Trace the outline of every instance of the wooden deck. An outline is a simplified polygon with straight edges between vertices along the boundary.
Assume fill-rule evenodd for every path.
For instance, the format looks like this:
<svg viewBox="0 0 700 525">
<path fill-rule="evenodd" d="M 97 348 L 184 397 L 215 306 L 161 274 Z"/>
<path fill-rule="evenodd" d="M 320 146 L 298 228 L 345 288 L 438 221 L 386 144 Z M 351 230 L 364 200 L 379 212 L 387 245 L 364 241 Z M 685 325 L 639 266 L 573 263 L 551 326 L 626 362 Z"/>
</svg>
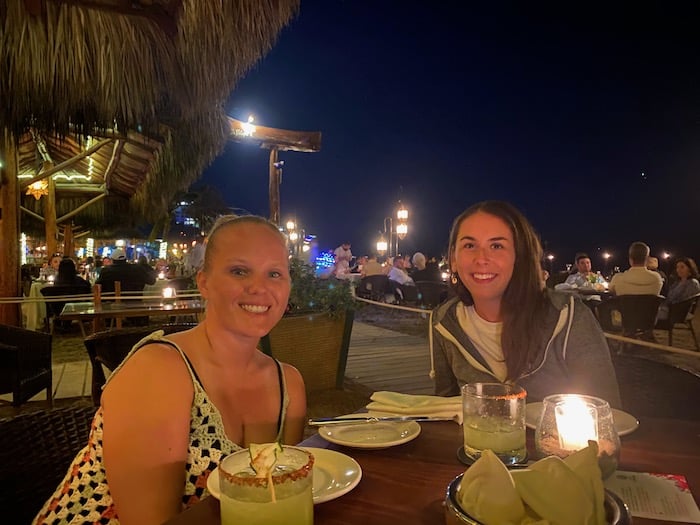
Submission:
<svg viewBox="0 0 700 525">
<path fill-rule="evenodd" d="M 381 328 L 364 323 L 354 322 L 345 376 L 375 391 L 384 390 L 414 394 L 433 394 L 433 383 L 429 376 L 430 364 L 428 340 Z"/>
<path fill-rule="evenodd" d="M 359 322 L 354 322 L 345 376 L 373 390 L 388 390 L 406 393 L 421 394 L 433 394 L 432 381 L 428 376 L 430 366 L 427 340 Z M 87 357 L 83 360 L 53 366 L 54 399 L 74 398 L 91 395 L 91 366 Z M 0 406 L 10 404 L 11 394 L 0 395 Z M 44 391 L 31 399 L 31 401 L 43 401 L 47 398 Z"/>
</svg>

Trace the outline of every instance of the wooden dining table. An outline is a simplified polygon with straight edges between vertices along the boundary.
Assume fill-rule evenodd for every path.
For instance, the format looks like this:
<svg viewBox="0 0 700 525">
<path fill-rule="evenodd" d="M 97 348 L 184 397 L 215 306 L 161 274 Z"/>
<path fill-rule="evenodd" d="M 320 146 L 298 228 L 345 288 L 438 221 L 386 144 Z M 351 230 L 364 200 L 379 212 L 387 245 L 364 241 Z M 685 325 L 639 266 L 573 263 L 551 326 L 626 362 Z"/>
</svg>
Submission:
<svg viewBox="0 0 700 525">
<path fill-rule="evenodd" d="M 361 482 L 350 492 L 339 498 L 314 506 L 314 525 L 370 525 L 407 524 L 435 525 L 444 523 L 444 502 L 446 489 L 450 481 L 467 468 L 457 459 L 457 452 L 462 442 L 462 428 L 453 422 L 421 422 L 421 432 L 416 439 L 404 444 L 380 450 L 359 450 L 331 444 L 316 435 L 302 442 L 301 446 L 328 448 L 339 451 L 357 460 L 363 470 Z M 686 477 L 696 502 L 700 493 L 700 422 L 652 418 L 640 418 L 640 426 L 635 432 L 621 438 L 622 444 L 619 470 L 636 472 L 681 474 Z M 219 502 L 210 495 L 167 523 L 171 525 L 216 525 L 220 523 Z M 663 521 L 633 517 L 634 525 L 660 525 Z M 532 430 L 528 430 L 528 451 L 534 454 L 534 438 Z"/>
</svg>

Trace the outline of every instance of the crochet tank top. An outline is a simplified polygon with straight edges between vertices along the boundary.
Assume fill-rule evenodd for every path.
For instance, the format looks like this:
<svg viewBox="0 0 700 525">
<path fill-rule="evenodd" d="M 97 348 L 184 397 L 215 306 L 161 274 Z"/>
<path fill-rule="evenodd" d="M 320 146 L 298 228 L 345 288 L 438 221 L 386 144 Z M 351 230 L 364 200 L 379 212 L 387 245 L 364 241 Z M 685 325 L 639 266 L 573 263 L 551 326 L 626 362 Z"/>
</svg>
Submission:
<svg viewBox="0 0 700 525">
<path fill-rule="evenodd" d="M 71 464 L 65 477 L 34 520 L 34 524 L 51 524 L 90 523 L 115 525 L 119 523 L 115 508 L 107 483 L 103 461 L 102 439 L 103 435 L 103 414 L 101 406 L 97 411 L 93 420 L 87 446 L 80 451 Z M 190 373 L 194 389 L 193 403 L 191 408 L 188 455 L 185 467 L 186 475 L 182 498 L 183 510 L 209 494 L 206 485 L 207 478 L 223 458 L 242 448 L 227 438 L 221 415 L 206 394 L 196 373 L 183 351 L 174 343 L 164 338 L 164 331 L 157 331 L 138 342 L 110 377 L 116 374 L 127 360 L 137 351 L 147 344 L 156 342 L 171 346 L 181 355 Z M 278 431 L 277 440 L 281 440 L 286 412 L 289 400 L 281 364 L 276 361 L 282 401 L 278 418 Z"/>
</svg>

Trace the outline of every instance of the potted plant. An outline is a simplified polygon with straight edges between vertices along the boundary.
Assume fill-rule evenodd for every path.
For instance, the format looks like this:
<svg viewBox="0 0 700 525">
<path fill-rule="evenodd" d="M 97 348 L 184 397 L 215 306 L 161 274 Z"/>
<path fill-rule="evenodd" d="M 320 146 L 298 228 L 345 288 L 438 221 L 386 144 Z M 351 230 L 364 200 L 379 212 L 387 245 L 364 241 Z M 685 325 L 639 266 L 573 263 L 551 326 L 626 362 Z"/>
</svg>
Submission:
<svg viewBox="0 0 700 525">
<path fill-rule="evenodd" d="M 308 392 L 329 388 L 342 388 L 354 315 L 355 302 L 350 287 L 350 281 L 331 279 L 322 279 L 317 277 L 312 267 L 297 259 L 292 259 L 290 266 L 292 286 L 287 313 L 268 335 L 261 339 L 262 350 L 280 360 L 296 367 L 302 373 Z"/>
</svg>

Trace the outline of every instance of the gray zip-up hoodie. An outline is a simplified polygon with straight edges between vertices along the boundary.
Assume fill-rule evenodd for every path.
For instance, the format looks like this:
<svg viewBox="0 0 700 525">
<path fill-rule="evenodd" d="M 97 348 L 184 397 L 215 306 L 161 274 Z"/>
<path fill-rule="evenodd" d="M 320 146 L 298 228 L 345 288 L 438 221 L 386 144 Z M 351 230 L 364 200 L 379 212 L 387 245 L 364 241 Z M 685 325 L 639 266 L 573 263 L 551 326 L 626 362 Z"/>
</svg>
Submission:
<svg viewBox="0 0 700 525">
<path fill-rule="evenodd" d="M 547 395 L 559 393 L 576 393 L 596 396 L 606 400 L 614 408 L 621 408 L 619 390 L 608 347 L 601 328 L 590 309 L 571 294 L 548 290 L 550 304 L 541 330 L 542 340 L 546 342 L 531 367 L 515 381 L 526 390 L 528 402 L 540 401 Z M 459 298 L 453 298 L 434 311 L 430 347 L 436 394 L 443 396 L 459 395 L 461 385 L 474 382 L 498 382 L 487 363 L 460 327 L 456 313 Z"/>
</svg>

